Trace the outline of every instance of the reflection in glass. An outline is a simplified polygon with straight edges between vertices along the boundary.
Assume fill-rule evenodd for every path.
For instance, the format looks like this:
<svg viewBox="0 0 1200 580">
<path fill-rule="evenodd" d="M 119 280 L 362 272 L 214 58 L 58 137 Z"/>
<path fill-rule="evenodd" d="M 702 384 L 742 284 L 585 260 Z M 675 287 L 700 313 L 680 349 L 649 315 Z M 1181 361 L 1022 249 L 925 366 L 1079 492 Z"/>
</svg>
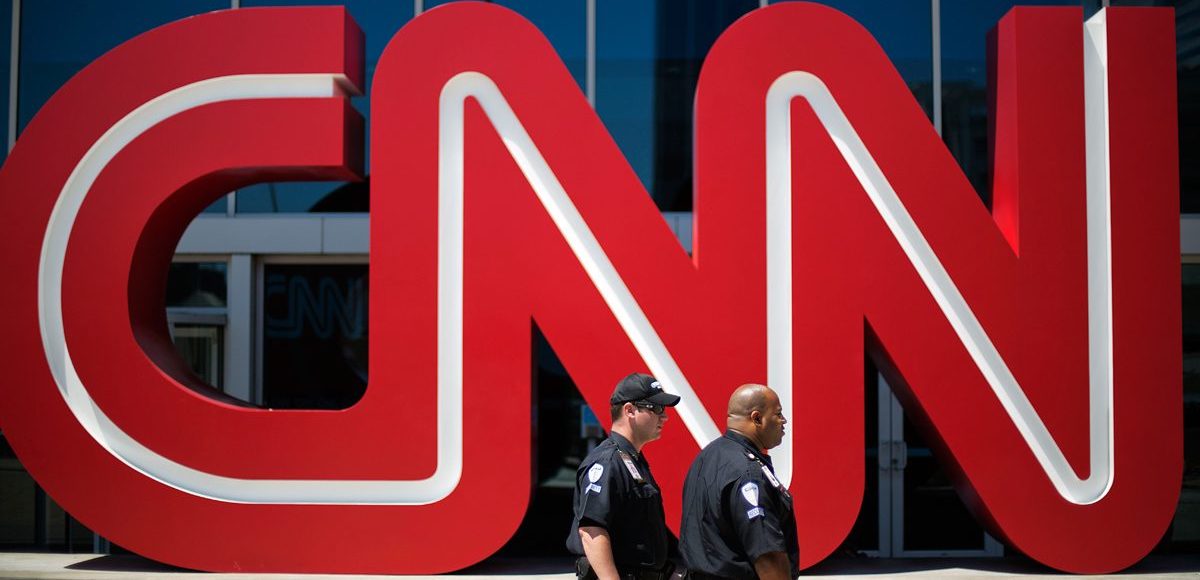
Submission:
<svg viewBox="0 0 1200 580">
<path fill-rule="evenodd" d="M 177 323 L 173 325 L 172 336 L 175 347 L 194 374 L 205 384 L 221 389 L 223 385 L 223 327 L 216 325 L 192 324 Z"/>
<path fill-rule="evenodd" d="M 349 407 L 361 398 L 367 385 L 368 281 L 366 264 L 329 264 L 313 265 L 269 264 L 264 267 L 265 277 L 262 338 L 262 405 L 273 408 L 340 409 Z"/>
<path fill-rule="evenodd" d="M 171 264 L 168 274 L 166 303 L 167 307 L 225 307 L 227 303 L 227 264 L 223 262 L 177 262 Z"/>
</svg>

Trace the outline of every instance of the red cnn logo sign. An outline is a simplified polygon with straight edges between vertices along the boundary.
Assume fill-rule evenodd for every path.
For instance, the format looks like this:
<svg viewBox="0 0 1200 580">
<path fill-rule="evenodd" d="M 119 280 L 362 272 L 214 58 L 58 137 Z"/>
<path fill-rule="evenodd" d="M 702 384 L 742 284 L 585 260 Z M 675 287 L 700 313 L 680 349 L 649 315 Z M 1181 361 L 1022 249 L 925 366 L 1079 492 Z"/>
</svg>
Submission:
<svg viewBox="0 0 1200 580">
<path fill-rule="evenodd" d="M 603 411 L 614 377 L 645 368 L 682 398 L 680 418 L 651 452 L 675 527 L 685 469 L 701 445 L 717 435 L 729 389 L 744 381 L 764 381 L 779 391 L 793 426 L 775 461 L 795 496 L 803 566 L 815 564 L 839 546 L 857 517 L 864 487 L 862 358 L 869 352 L 940 447 L 976 513 L 1011 546 L 1052 567 L 1077 572 L 1115 571 L 1139 560 L 1158 542 L 1174 511 L 1181 474 L 1181 369 L 1173 21 L 1166 9 L 1107 9 L 1084 24 L 1078 9 L 1016 9 L 999 24 L 994 211 L 985 210 L 879 46 L 861 26 L 830 8 L 798 2 L 755 11 L 728 29 L 708 55 L 696 94 L 696 252 L 685 254 L 551 47 L 526 20 L 494 5 L 456 4 L 421 15 L 397 34 L 380 60 L 372 92 L 371 385 L 360 403 L 343 411 L 264 410 L 205 397 L 172 348 L 164 322 L 164 274 L 179 236 L 199 209 L 226 191 L 255 181 L 355 177 L 363 122 L 345 100 L 362 82 L 362 34 L 341 9 L 251 9 L 200 16 L 150 31 L 109 52 L 63 86 L 29 125 L 0 174 L 7 321 L 0 424 L 25 466 L 70 513 L 121 545 L 174 565 L 211 570 L 437 573 L 460 569 L 486 558 L 511 536 L 524 514 L 530 489 L 530 333 L 536 320 L 593 408 Z"/>
</svg>

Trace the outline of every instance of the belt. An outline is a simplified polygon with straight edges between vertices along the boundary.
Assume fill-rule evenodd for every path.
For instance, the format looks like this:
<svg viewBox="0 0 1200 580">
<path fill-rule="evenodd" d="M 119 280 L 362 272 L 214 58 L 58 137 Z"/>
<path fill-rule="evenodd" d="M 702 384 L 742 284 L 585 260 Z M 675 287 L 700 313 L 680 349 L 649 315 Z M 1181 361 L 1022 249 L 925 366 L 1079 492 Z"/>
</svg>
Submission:
<svg viewBox="0 0 1200 580">
<path fill-rule="evenodd" d="M 632 571 L 627 571 L 618 569 L 619 574 L 623 580 L 668 580 L 668 575 L 662 572 L 648 569 L 639 569 Z"/>
<path fill-rule="evenodd" d="M 648 568 L 634 568 L 618 567 L 618 575 L 623 580 L 668 580 L 670 576 L 672 567 L 668 561 L 668 566 L 663 570 L 656 570 Z M 576 568 L 577 578 L 581 580 L 595 580 L 597 577 L 586 557 L 580 557 L 576 562 Z"/>
</svg>

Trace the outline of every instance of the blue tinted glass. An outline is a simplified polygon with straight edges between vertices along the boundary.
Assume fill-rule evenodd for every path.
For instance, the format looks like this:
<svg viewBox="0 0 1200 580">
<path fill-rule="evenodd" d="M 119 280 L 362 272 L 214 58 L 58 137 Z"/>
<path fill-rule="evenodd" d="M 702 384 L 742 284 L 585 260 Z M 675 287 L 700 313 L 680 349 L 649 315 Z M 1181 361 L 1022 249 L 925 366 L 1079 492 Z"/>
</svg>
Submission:
<svg viewBox="0 0 1200 580">
<path fill-rule="evenodd" d="M 368 190 L 365 183 L 325 182 L 259 184 L 239 190 L 236 196 L 236 212 L 243 213 L 312 212 L 366 212 L 368 208 Z M 381 53 L 400 27 L 412 18 L 413 3 L 401 1 L 359 0 L 338 1 L 334 0 L 242 0 L 241 7 L 262 6 L 334 5 L 344 5 L 365 34 L 365 70 L 366 86 L 361 87 L 363 95 L 352 99 L 353 104 L 366 120 L 365 135 L 366 143 L 370 144 L 370 87 Z M 364 155 L 364 170 L 369 172 L 369 155 Z"/>
<path fill-rule="evenodd" d="M 1046 5 L 1081 4 L 1054 0 L 980 0 L 969 2 L 942 2 L 941 18 L 943 139 L 984 202 L 990 206 L 991 194 L 991 162 L 989 154 L 987 79 L 988 72 L 987 49 L 987 35 L 1014 5 Z"/>
<path fill-rule="evenodd" d="M 8 151 L 8 131 L 11 62 L 11 34 L 12 0 L 0 0 L 0 139 L 4 140 L 0 146 L 0 163 L 6 158 Z"/>
<path fill-rule="evenodd" d="M 586 0 L 496 0 L 492 3 L 512 9 L 533 23 L 548 39 L 580 87 L 581 91 L 586 90 Z M 429 9 L 439 5 L 448 4 L 449 0 L 426 0 L 425 7 Z"/>
<path fill-rule="evenodd" d="M 227 213 L 228 203 L 228 196 L 223 196 L 202 211 L 205 214 L 212 214 L 223 215 Z"/>
<path fill-rule="evenodd" d="M 818 0 L 822 4 L 830 6 L 846 14 L 864 26 L 880 44 L 909 87 L 928 116 L 932 119 L 932 22 L 930 0 L 895 0 L 888 2 L 880 2 L 876 0 Z"/>
<path fill-rule="evenodd" d="M 237 191 L 235 205 L 237 213 L 275 213 L 298 212 L 331 213 L 352 213 L 367 212 L 369 208 L 369 199 L 367 181 L 354 183 L 340 182 L 282 182 L 257 184 Z"/>
<path fill-rule="evenodd" d="M 228 267 L 226 262 L 173 262 L 168 271 L 166 294 L 166 307 L 225 307 L 228 303 Z"/>
<path fill-rule="evenodd" d="M 574 78 L 582 91 L 586 91 L 586 4 L 584 0 L 560 0 L 553 2 L 546 2 L 542 0 L 498 0 L 496 3 L 513 9 L 528 19 L 545 34 Z"/>
<path fill-rule="evenodd" d="M 606 0 L 596 6 L 596 110 L 660 209 L 667 211 L 690 211 L 692 207 L 692 132 L 694 95 L 701 65 L 711 46 L 728 25 L 760 3 L 756 0 L 728 0 L 721 2 Z"/>
<path fill-rule="evenodd" d="M 23 129 L 49 97 L 66 81 L 85 66 L 120 43 L 157 26 L 192 15 L 229 7 L 228 0 L 172 0 L 168 2 L 149 0 L 122 3 L 120 9 L 114 9 L 113 3 L 99 0 L 43 0 L 35 2 L 23 2 L 21 8 L 20 60 L 18 128 Z"/>
<path fill-rule="evenodd" d="M 635 0 L 610 0 L 596 4 L 596 110 L 646 189 L 650 191 L 654 182 L 654 116 L 656 33 L 657 12 L 654 3 Z"/>
</svg>

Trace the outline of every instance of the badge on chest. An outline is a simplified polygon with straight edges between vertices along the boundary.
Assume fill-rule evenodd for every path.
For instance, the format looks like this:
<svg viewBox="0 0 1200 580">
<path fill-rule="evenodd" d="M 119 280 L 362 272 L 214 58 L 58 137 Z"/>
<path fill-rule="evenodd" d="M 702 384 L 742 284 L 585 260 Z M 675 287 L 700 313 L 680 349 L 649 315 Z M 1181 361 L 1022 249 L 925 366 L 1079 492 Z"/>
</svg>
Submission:
<svg viewBox="0 0 1200 580">
<path fill-rule="evenodd" d="M 747 458 L 756 463 L 760 466 L 762 472 L 769 483 L 778 490 L 786 497 L 790 497 L 790 494 L 786 487 L 777 479 L 771 468 L 752 454 L 748 452 L 746 454 Z"/>
<path fill-rule="evenodd" d="M 619 451 L 618 453 L 622 461 L 626 468 L 637 483 L 643 483 L 644 479 L 632 458 L 627 452 Z"/>
</svg>

